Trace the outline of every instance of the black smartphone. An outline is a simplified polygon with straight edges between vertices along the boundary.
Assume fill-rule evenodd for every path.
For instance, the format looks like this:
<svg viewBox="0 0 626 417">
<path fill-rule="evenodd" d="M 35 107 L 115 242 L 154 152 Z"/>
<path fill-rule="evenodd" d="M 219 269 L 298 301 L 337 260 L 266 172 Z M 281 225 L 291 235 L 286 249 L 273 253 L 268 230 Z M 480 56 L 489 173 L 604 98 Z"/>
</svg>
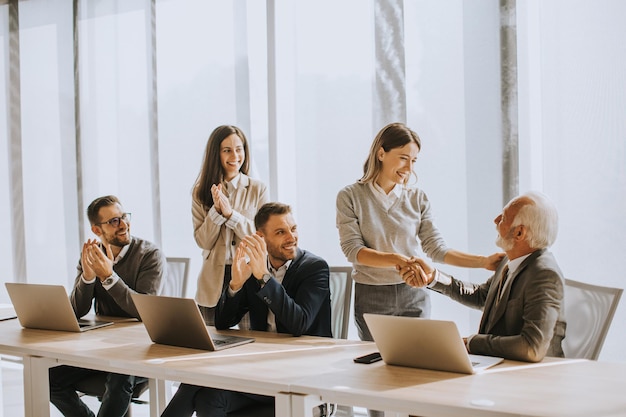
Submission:
<svg viewBox="0 0 626 417">
<path fill-rule="evenodd" d="M 382 358 L 379 352 L 375 352 L 373 353 L 367 354 L 353 359 L 355 363 L 359 363 L 370 364 L 381 360 Z"/>
</svg>

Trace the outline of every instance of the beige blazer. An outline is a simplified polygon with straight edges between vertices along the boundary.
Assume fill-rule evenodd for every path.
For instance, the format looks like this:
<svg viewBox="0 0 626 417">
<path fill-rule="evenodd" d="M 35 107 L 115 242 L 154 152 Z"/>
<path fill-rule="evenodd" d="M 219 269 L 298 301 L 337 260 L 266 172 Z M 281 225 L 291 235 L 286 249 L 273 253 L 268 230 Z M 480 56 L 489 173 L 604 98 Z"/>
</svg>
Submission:
<svg viewBox="0 0 626 417">
<path fill-rule="evenodd" d="M 226 253 L 226 245 L 225 238 L 226 224 L 217 225 L 213 222 L 208 214 L 210 208 L 205 207 L 195 196 L 195 191 L 192 198 L 192 214 L 194 230 L 194 237 L 197 244 L 202 250 L 203 263 L 198 278 L 195 300 L 199 305 L 207 307 L 214 307 L 219 300 L 223 287 Z M 232 204 L 233 210 L 241 214 L 244 219 L 233 228 L 234 244 L 238 245 L 243 237 L 255 232 L 254 217 L 261 206 L 269 201 L 269 196 L 266 186 L 260 181 L 241 174 L 235 199 Z"/>
</svg>

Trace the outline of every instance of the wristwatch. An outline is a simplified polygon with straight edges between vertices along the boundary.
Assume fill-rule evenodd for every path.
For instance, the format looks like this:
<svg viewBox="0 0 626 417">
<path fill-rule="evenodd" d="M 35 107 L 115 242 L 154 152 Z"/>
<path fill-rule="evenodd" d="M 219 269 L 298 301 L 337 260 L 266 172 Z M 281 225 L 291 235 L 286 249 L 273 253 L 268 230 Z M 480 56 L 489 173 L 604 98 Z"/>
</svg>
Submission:
<svg viewBox="0 0 626 417">
<path fill-rule="evenodd" d="M 262 278 L 256 280 L 261 288 L 263 288 L 266 283 L 268 282 L 271 277 L 269 274 L 264 274 Z"/>
<path fill-rule="evenodd" d="M 111 276 L 107 277 L 103 282 L 102 280 L 102 285 L 105 286 L 110 285 L 114 283 L 114 279 L 112 274 Z"/>
</svg>

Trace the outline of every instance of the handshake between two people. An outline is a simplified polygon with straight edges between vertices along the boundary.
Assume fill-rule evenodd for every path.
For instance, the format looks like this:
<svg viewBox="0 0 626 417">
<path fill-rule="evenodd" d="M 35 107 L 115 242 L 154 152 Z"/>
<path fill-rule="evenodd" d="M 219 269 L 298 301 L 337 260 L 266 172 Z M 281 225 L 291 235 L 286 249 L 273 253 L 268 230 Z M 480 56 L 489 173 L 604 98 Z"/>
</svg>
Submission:
<svg viewBox="0 0 626 417">
<path fill-rule="evenodd" d="M 408 257 L 402 255 L 396 254 L 396 269 L 406 284 L 415 287 L 424 287 L 430 284 L 436 279 L 437 271 L 435 268 L 422 258 L 414 256 Z M 445 263 L 453 265 L 477 268 L 484 268 L 491 271 L 495 271 L 504 258 L 506 253 L 495 253 L 488 256 L 480 256 L 468 255 L 472 258 L 468 260 L 467 256 L 461 253 L 452 250 L 448 253 L 452 255 L 451 263 L 446 259 Z"/>
<path fill-rule="evenodd" d="M 424 287 L 430 284 L 435 279 L 436 269 L 425 261 L 424 259 L 417 257 L 413 257 L 406 259 L 404 263 L 396 265 L 396 269 L 406 284 L 415 287 Z"/>
</svg>

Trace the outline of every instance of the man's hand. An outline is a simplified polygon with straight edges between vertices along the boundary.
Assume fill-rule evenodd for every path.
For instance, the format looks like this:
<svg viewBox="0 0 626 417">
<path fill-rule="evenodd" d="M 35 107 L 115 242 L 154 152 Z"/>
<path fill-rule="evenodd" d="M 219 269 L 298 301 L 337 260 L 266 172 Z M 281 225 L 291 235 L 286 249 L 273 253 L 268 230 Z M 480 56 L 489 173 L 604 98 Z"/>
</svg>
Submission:
<svg viewBox="0 0 626 417">
<path fill-rule="evenodd" d="M 409 261 L 405 266 L 398 266 L 398 272 L 407 285 L 415 287 L 425 287 L 433 281 L 436 270 L 421 258 L 413 257 Z"/>
<path fill-rule="evenodd" d="M 249 264 L 253 275 L 258 279 L 262 278 L 264 274 L 269 274 L 268 267 L 267 269 L 268 255 L 267 248 L 265 240 L 259 234 L 252 234 L 244 237 L 241 243 L 249 259 Z"/>
<path fill-rule="evenodd" d="M 109 244 L 103 241 L 102 244 L 106 251 L 106 255 L 103 251 L 96 240 L 89 239 L 83 246 L 82 258 L 83 273 L 84 279 L 89 280 L 97 277 L 102 281 L 113 274 L 113 259 L 112 250 Z"/>
<path fill-rule="evenodd" d="M 241 241 L 236 250 L 231 272 L 231 281 L 229 286 L 232 291 L 237 291 L 241 288 L 251 275 L 260 280 L 265 274 L 269 274 L 267 266 L 267 249 L 265 241 L 261 236 L 255 234 L 246 236 Z"/>
<path fill-rule="evenodd" d="M 252 273 L 251 267 L 249 266 L 245 251 L 243 241 L 237 247 L 234 258 L 231 271 L 231 280 L 229 286 L 232 291 L 237 291 L 242 288 L 244 284 L 251 275 Z"/>
<path fill-rule="evenodd" d="M 83 244 L 83 248 L 81 254 L 81 262 L 83 271 L 82 275 L 85 280 L 90 281 L 96 278 L 96 274 L 91 265 L 90 261 L 88 260 L 89 246 L 92 245 L 91 240 L 89 240 Z"/>
</svg>

